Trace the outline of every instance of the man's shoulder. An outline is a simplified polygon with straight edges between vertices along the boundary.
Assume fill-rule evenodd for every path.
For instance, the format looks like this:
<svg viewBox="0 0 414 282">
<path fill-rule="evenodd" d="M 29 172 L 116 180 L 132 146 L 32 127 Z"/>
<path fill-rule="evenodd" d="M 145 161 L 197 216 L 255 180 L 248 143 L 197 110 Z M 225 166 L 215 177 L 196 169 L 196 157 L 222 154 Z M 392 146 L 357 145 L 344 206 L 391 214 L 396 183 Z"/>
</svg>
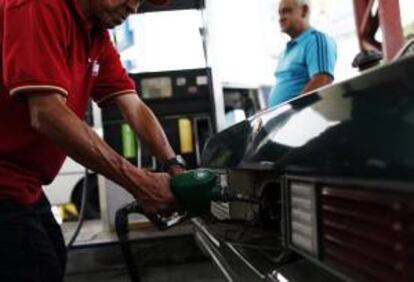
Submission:
<svg viewBox="0 0 414 282">
<path fill-rule="evenodd" d="M 69 12 L 69 10 L 68 1 L 64 0 L 8 0 L 4 0 L 4 5 L 6 9 L 11 9 L 19 7 L 28 6 L 32 6 L 33 5 L 38 9 L 45 9 L 45 11 L 48 11 L 53 13 L 57 16 L 68 16 Z"/>
<path fill-rule="evenodd" d="M 335 42 L 333 38 L 326 33 L 321 31 L 314 28 L 312 28 L 310 35 L 308 38 L 307 44 L 309 44 L 317 42 L 322 42 L 322 43 L 326 42 L 330 44 L 335 44 Z"/>
<path fill-rule="evenodd" d="M 53 24 L 60 27 L 63 33 L 69 25 L 74 19 L 72 11 L 69 5 L 68 0 L 7 0 L 6 10 L 12 11 L 16 9 L 20 8 L 20 16 L 32 18 L 35 20 L 43 20 L 47 24 Z"/>
<path fill-rule="evenodd" d="M 60 7 L 58 8 L 66 7 L 67 5 L 67 1 L 63 0 L 7 0 L 3 0 L 0 2 L 4 2 L 6 6 L 10 7 L 14 7 L 23 5 L 32 4 L 44 5 L 46 7 Z"/>
</svg>

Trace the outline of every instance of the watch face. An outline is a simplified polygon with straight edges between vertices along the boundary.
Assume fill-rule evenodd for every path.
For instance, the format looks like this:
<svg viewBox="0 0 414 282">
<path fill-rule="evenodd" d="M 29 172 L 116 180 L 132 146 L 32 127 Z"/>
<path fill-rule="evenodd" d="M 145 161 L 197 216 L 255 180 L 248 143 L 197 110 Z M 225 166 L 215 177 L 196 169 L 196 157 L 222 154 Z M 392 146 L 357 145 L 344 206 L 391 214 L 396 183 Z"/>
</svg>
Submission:
<svg viewBox="0 0 414 282">
<path fill-rule="evenodd" d="M 186 163 L 184 159 L 181 155 L 177 155 L 176 158 L 177 162 L 182 165 L 185 166 L 186 166 Z"/>
<path fill-rule="evenodd" d="M 165 162 L 165 168 L 167 168 L 167 169 L 174 165 L 178 165 L 183 167 L 184 168 L 186 167 L 186 163 L 183 157 L 179 155 L 178 155 L 173 158 L 170 159 Z"/>
</svg>

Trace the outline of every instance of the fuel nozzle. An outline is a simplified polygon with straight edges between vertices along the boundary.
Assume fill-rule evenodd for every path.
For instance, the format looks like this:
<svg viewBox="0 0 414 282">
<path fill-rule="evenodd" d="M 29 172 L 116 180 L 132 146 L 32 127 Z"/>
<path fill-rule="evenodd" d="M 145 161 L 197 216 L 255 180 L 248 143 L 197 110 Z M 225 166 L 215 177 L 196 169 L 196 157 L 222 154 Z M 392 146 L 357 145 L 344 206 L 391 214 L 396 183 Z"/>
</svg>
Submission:
<svg viewBox="0 0 414 282">
<path fill-rule="evenodd" d="M 128 233 L 127 222 L 128 224 L 128 215 L 132 213 L 140 213 L 145 215 L 159 230 L 164 230 L 178 224 L 189 216 L 198 216 L 210 213 L 211 202 L 243 202 L 251 204 L 259 204 L 258 200 L 253 198 L 247 197 L 241 194 L 234 194 L 227 192 L 223 188 L 219 186 L 217 174 L 207 169 L 197 169 L 188 171 L 171 179 L 171 189 L 182 209 L 182 211 L 177 212 L 169 216 L 158 214 L 146 214 L 145 212 L 137 202 L 131 203 L 117 211 L 116 216 L 116 229 L 119 239 L 124 241 Z"/>
<path fill-rule="evenodd" d="M 173 193 L 184 210 L 185 210 L 194 215 L 200 215 L 208 213 L 210 210 L 211 202 L 243 202 L 253 204 L 259 204 L 258 200 L 239 194 L 233 194 L 225 191 L 219 185 L 217 179 L 217 174 L 207 169 L 198 169 L 196 170 L 192 170 L 172 178 L 171 183 L 171 188 Z"/>
</svg>

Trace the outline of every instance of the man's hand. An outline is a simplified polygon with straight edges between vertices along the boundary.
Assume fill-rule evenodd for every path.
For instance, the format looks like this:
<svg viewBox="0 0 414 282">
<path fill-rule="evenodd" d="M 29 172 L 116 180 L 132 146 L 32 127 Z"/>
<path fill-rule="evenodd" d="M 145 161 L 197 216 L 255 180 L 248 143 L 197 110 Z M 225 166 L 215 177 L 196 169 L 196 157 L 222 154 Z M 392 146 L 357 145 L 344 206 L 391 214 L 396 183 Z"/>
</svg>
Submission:
<svg viewBox="0 0 414 282">
<path fill-rule="evenodd" d="M 186 170 L 184 167 L 183 167 L 179 165 L 173 165 L 167 170 L 169 171 L 167 171 L 169 175 L 173 177 L 181 174 L 187 171 Z"/>
<path fill-rule="evenodd" d="M 171 210 L 176 208 L 177 204 L 173 194 L 172 193 L 170 185 L 170 178 L 169 174 L 165 173 L 154 173 L 146 171 L 145 170 L 143 174 L 141 170 L 138 177 L 139 178 L 138 187 L 136 191 L 132 190 L 130 191 L 136 199 L 142 206 L 145 212 L 152 214 L 160 211 L 167 210 Z"/>
</svg>

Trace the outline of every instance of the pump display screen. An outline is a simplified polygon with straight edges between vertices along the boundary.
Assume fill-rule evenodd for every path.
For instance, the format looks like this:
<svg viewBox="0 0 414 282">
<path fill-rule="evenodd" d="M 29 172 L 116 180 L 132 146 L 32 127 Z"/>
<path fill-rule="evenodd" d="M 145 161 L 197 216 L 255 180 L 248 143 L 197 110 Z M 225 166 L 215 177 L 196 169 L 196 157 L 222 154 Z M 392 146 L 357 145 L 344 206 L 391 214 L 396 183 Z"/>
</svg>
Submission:
<svg viewBox="0 0 414 282">
<path fill-rule="evenodd" d="M 145 78 L 141 80 L 141 85 L 142 97 L 145 99 L 164 98 L 168 98 L 173 96 L 173 90 L 172 79 L 169 77 L 156 77 L 152 78 Z"/>
<path fill-rule="evenodd" d="M 129 74 L 139 88 L 141 98 L 147 103 L 156 103 L 160 102 L 161 104 L 156 106 L 163 107 L 164 110 L 173 111 L 180 111 L 181 109 L 182 103 L 166 108 L 167 103 L 188 100 L 194 110 L 194 106 L 206 107 L 205 102 L 210 103 L 210 98 L 212 94 L 210 82 L 210 73 L 209 69 L 190 69 L 186 70 L 172 71 L 157 72 L 139 73 Z M 150 106 L 155 106 L 151 104 Z"/>
</svg>

